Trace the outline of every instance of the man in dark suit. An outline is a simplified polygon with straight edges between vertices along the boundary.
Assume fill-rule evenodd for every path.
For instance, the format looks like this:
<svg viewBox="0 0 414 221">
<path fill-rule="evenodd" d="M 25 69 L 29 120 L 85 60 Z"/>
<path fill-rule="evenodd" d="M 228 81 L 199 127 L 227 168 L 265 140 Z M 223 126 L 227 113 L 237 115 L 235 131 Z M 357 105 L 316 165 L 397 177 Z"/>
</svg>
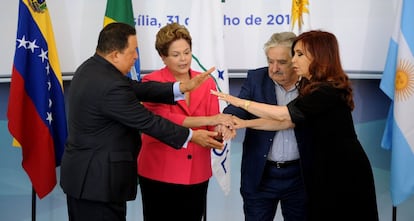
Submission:
<svg viewBox="0 0 414 221">
<path fill-rule="evenodd" d="M 246 221 L 273 221 L 279 201 L 281 203 L 282 213 L 285 221 L 302 221 L 306 219 L 306 203 L 305 190 L 300 167 L 298 147 L 293 129 L 278 131 L 264 131 L 247 128 L 244 136 L 241 170 L 241 194 L 243 198 L 245 218 Z M 299 78 L 293 70 L 291 60 L 292 56 L 291 49 L 295 34 L 290 32 L 274 33 L 264 46 L 268 67 L 248 71 L 247 79 L 245 80 L 238 97 L 263 103 L 285 105 L 295 98 L 298 94 L 295 84 L 298 82 Z M 240 108 L 230 105 L 224 109 L 224 113 L 232 114 L 243 119 L 253 119 L 257 117 Z"/>
<path fill-rule="evenodd" d="M 173 104 L 175 100 L 184 98 L 183 93 L 193 89 L 202 83 L 214 69 L 212 69 L 185 83 L 158 83 L 154 82 L 140 83 L 129 79 L 126 75 L 138 57 L 136 50 L 137 46 L 137 41 L 135 29 L 127 24 L 113 23 L 106 26 L 100 33 L 95 55 L 83 63 L 76 71 L 69 90 L 68 103 L 69 107 L 68 114 L 69 133 L 61 165 L 61 177 L 60 184 L 67 196 L 68 215 L 70 221 L 101 221 L 106 220 L 117 221 L 126 219 L 126 201 L 135 199 L 137 191 L 137 157 L 141 143 L 140 132 L 145 133 L 177 149 L 186 147 L 186 143 L 190 140 L 206 148 L 222 148 L 223 144 L 213 139 L 218 133 L 204 130 L 193 130 L 182 127 L 153 114 L 141 105 L 140 101 L 162 102 Z"/>
</svg>

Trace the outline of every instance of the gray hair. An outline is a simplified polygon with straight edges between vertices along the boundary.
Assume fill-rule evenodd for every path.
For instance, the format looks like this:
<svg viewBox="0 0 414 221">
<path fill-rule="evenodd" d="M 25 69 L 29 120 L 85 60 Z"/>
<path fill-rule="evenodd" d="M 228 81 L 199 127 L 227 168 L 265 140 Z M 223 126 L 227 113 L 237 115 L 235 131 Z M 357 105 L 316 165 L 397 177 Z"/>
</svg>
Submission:
<svg viewBox="0 0 414 221">
<path fill-rule="evenodd" d="M 266 56 L 269 49 L 278 46 L 285 46 L 290 49 L 291 49 L 294 39 L 295 41 L 296 35 L 296 34 L 292 32 L 281 32 L 277 33 L 274 33 L 270 38 L 264 45 L 264 49 Z"/>
</svg>

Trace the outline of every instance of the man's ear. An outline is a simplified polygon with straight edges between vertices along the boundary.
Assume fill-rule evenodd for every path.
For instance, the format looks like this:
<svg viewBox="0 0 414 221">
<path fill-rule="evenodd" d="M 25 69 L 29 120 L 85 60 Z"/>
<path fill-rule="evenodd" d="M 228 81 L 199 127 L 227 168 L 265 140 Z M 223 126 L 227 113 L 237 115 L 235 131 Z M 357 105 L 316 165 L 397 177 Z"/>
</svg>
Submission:
<svg viewBox="0 0 414 221">
<path fill-rule="evenodd" d="M 115 50 L 113 51 L 107 55 L 107 57 L 111 62 L 112 63 L 118 63 L 120 58 L 119 53 L 117 50 Z"/>
</svg>

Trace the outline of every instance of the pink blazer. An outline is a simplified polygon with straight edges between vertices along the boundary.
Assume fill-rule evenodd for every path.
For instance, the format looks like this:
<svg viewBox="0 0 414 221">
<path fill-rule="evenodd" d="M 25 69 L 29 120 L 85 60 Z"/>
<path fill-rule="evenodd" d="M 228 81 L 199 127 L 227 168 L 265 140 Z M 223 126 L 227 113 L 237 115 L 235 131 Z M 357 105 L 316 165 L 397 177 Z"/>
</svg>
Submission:
<svg viewBox="0 0 414 221">
<path fill-rule="evenodd" d="M 204 148 L 189 141 L 187 148 L 175 149 L 146 134 L 142 134 L 142 147 L 138 156 L 138 174 L 147 178 L 163 182 L 179 184 L 195 184 L 203 182 L 209 179 L 212 175 L 210 149 Z M 177 124 L 181 125 L 187 116 L 207 116 L 219 114 L 219 105 L 217 97 L 210 94 L 211 89 L 216 90 L 216 86 L 213 79 L 209 79 L 201 85 L 201 86 L 190 93 L 190 106 L 187 106 L 185 100 L 178 101 L 176 105 L 171 105 L 145 102 L 144 106 L 153 112 Z M 176 80 L 168 69 L 165 66 L 162 70 L 155 71 L 143 77 L 142 81 L 176 82 Z M 214 127 L 209 127 L 203 126 L 202 129 L 213 130 Z M 191 70 L 192 77 L 200 73 Z M 194 130 L 200 129 L 198 128 L 191 128 Z"/>
</svg>

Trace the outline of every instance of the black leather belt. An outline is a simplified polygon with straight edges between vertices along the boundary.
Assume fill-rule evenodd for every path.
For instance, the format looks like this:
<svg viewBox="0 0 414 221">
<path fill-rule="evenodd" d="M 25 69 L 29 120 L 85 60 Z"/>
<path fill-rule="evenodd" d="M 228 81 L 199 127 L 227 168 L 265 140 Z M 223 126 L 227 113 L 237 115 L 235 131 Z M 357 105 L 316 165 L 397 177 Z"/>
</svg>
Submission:
<svg viewBox="0 0 414 221">
<path fill-rule="evenodd" d="M 272 166 L 279 168 L 286 168 L 286 167 L 299 164 L 299 159 L 295 160 L 287 161 L 269 161 L 268 159 L 267 163 Z"/>
</svg>

